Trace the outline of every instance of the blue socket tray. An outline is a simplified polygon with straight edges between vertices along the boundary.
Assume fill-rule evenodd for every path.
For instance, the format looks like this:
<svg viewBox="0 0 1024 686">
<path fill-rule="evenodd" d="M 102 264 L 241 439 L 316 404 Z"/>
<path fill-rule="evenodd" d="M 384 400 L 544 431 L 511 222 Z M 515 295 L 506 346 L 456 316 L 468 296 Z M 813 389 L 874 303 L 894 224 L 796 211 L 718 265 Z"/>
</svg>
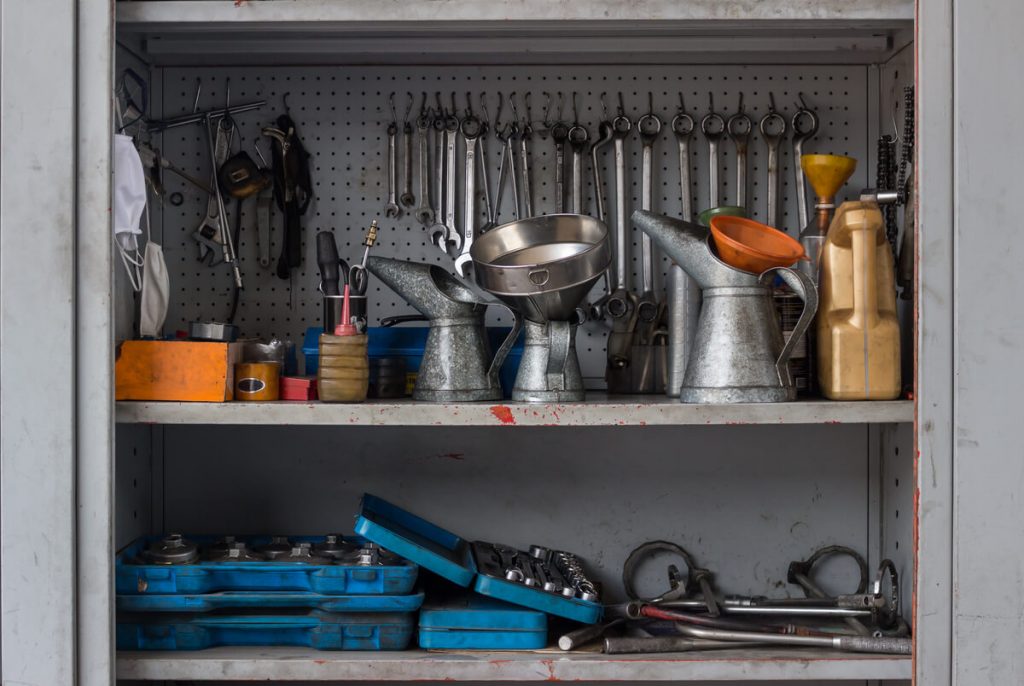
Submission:
<svg viewBox="0 0 1024 686">
<path fill-rule="evenodd" d="M 197 650 L 220 646 L 300 646 L 323 650 L 404 650 L 410 643 L 415 626 L 415 613 L 326 613 L 316 610 L 307 613 L 271 615 L 159 616 L 119 615 L 116 630 L 117 650 L 161 650 L 174 651 Z"/>
<path fill-rule="evenodd" d="M 258 608 L 267 610 L 281 608 L 304 608 L 336 613 L 345 612 L 351 613 L 362 612 L 378 613 L 391 612 L 416 612 L 424 601 L 424 592 L 406 595 L 327 595 L 307 592 L 255 591 L 233 591 L 200 594 L 154 595 L 116 595 L 116 607 L 121 612 L 178 612 L 199 613 L 232 608 Z"/>
<path fill-rule="evenodd" d="M 144 537 L 131 544 L 118 555 L 115 562 L 115 588 L 118 595 L 148 594 L 161 595 L 175 594 L 194 595 L 226 591 L 302 591 L 328 595 L 404 595 L 412 592 L 418 575 L 418 565 L 398 557 L 392 564 L 368 566 L 336 563 L 318 565 L 299 562 L 264 561 L 217 562 L 200 560 L 194 563 L 175 565 L 145 563 L 139 556 L 149 543 L 161 537 Z M 224 537 L 218 536 L 185 536 L 203 549 Z M 271 541 L 268 536 L 236 537 L 253 548 Z M 321 536 L 296 536 L 288 538 L 295 543 L 305 542 L 318 543 L 325 539 Z M 364 543 L 365 539 L 345 537 L 344 541 L 357 545 Z"/>
<path fill-rule="evenodd" d="M 487 547 L 491 544 L 479 542 L 471 544 L 458 536 L 376 496 L 364 494 L 355 528 L 357 534 L 463 587 L 471 587 L 479 594 L 591 625 L 600 621 L 603 608 L 601 604 L 576 598 L 567 598 L 500 577 L 501 569 L 484 560 L 479 566 L 473 550 L 474 546 Z"/>
<path fill-rule="evenodd" d="M 547 646 L 547 616 L 542 612 L 520 608 L 488 597 L 468 595 L 442 600 L 433 600 L 421 610 L 419 624 L 419 647 L 426 649 L 513 650 L 537 650 Z"/>
</svg>

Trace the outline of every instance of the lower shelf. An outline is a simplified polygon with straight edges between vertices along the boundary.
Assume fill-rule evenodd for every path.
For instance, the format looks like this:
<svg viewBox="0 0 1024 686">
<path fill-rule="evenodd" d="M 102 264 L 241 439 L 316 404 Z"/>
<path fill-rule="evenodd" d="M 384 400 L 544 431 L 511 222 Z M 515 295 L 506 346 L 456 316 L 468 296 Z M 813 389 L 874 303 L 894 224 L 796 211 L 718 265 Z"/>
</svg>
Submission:
<svg viewBox="0 0 1024 686">
<path fill-rule="evenodd" d="M 596 653 L 563 653 L 557 650 L 525 653 L 497 652 L 326 652 L 297 648 L 217 648 L 203 651 L 170 653 L 142 652 L 120 652 L 117 657 L 117 678 L 138 680 L 281 681 L 649 681 L 906 680 L 912 678 L 911 658 L 899 656 L 865 655 L 806 649 L 778 650 L 728 650 L 662 655 L 609 656 Z"/>
</svg>

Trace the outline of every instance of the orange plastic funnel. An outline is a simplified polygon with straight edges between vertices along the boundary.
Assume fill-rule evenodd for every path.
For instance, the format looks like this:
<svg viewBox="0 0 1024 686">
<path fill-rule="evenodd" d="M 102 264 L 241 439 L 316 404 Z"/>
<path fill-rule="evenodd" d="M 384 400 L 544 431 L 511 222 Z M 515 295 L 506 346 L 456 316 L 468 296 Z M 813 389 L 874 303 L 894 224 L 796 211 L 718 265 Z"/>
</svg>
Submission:
<svg viewBox="0 0 1024 686">
<path fill-rule="evenodd" d="M 710 226 L 712 235 L 719 257 L 727 264 L 738 269 L 758 274 L 773 267 L 786 267 L 802 259 L 807 260 L 804 249 L 801 243 L 779 230 L 749 219 L 738 217 L 719 215 L 711 219 Z"/>
</svg>

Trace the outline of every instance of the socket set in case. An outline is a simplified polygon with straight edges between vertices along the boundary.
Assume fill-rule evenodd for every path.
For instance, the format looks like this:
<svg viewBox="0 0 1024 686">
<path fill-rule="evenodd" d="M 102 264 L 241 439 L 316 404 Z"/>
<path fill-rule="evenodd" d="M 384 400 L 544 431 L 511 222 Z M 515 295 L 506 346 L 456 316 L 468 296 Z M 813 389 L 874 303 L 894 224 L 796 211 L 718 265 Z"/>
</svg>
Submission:
<svg viewBox="0 0 1024 686">
<path fill-rule="evenodd" d="M 356 533 L 406 558 L 462 587 L 470 587 L 481 595 L 584 623 L 597 623 L 603 613 L 598 590 L 587 576 L 580 559 L 571 553 L 532 546 L 529 552 L 507 546 L 479 541 L 470 543 L 458 536 L 380 498 L 367 494 L 363 499 L 355 529 Z"/>
</svg>

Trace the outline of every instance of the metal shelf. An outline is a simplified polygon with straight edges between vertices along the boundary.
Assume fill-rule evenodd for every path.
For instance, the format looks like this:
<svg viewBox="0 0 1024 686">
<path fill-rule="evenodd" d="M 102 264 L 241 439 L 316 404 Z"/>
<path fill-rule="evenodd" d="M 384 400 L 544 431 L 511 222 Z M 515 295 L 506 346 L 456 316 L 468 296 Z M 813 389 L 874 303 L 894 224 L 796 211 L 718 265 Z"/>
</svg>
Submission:
<svg viewBox="0 0 1024 686">
<path fill-rule="evenodd" d="M 880 401 L 858 402 L 810 401 L 770 404 L 688 405 L 666 397 L 611 397 L 595 393 L 584 403 L 549 404 L 501 403 L 463 403 L 441 404 L 400 401 L 377 401 L 358 404 L 307 403 L 303 402 L 226 403 L 170 402 L 117 402 L 116 422 L 154 424 L 393 426 L 673 426 L 695 425 L 892 423 L 905 423 L 914 421 L 913 401 Z"/>
<path fill-rule="evenodd" d="M 801 649 L 783 650 L 735 650 L 665 655 L 608 656 L 596 653 L 513 652 L 429 653 L 417 650 L 400 652 L 327 652 L 298 648 L 217 648 L 203 651 L 174 653 L 120 652 L 117 658 L 117 678 L 130 680 L 291 681 L 592 681 L 625 682 L 658 681 L 899 680 L 911 679 L 912 670 L 910 657 L 867 655 Z"/>
</svg>

